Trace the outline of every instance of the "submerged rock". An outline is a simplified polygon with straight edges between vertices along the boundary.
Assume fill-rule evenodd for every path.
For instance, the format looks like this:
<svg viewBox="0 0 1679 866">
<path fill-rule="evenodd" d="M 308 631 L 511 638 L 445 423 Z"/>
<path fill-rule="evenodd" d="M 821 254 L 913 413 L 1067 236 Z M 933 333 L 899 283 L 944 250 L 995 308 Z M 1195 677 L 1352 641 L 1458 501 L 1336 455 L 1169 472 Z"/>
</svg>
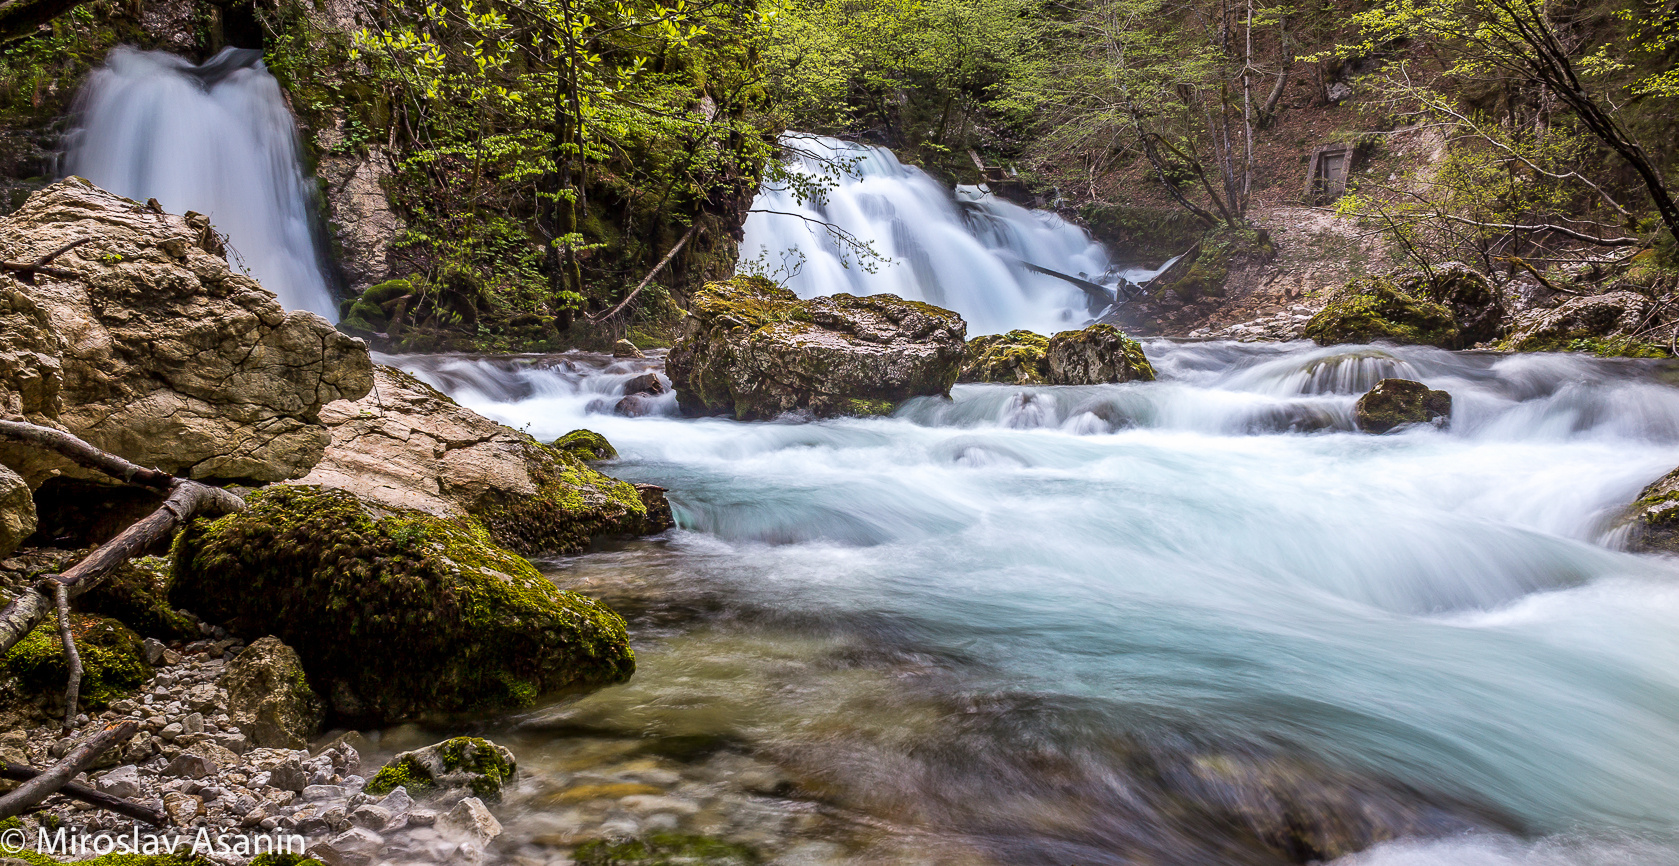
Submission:
<svg viewBox="0 0 1679 866">
<path fill-rule="evenodd" d="M 0 244 L 13 260 L 31 261 L 63 249 L 49 264 L 60 273 L 36 275 L 0 290 L 0 321 L 8 326 L 0 342 L 0 400 L 10 413 L 66 430 L 137 463 L 196 478 L 267 482 L 300 476 L 318 461 L 330 437 L 319 417 L 322 406 L 334 400 L 361 398 L 373 384 L 367 348 L 310 312 L 285 312 L 273 295 L 215 253 L 207 222 L 194 223 L 106 192 L 79 178 L 69 178 L 35 193 L 18 211 L 0 219 Z M 3 447 L 0 458 L 34 487 L 56 472 L 82 476 L 86 472 L 38 449 Z"/>
<path fill-rule="evenodd" d="M 726 414 L 742 420 L 771 419 L 791 412 L 819 417 L 890 414 L 901 402 L 917 396 L 947 395 L 958 376 L 963 359 L 966 325 L 955 312 L 889 295 L 855 297 L 847 294 L 804 300 L 760 277 L 741 277 L 709 284 L 694 294 L 680 337 L 668 356 L 666 368 L 683 411 L 694 414 Z"/>
<path fill-rule="evenodd" d="M 1380 381 L 1357 401 L 1354 412 L 1356 424 L 1363 432 L 1380 434 L 1406 424 L 1444 423 L 1451 415 L 1452 397 L 1448 392 L 1429 389 L 1426 385 L 1410 380 L 1389 378 Z"/>
<path fill-rule="evenodd" d="M 1553 309 L 1528 311 L 1519 317 L 1510 334 L 1498 347 L 1503 350 L 1524 352 L 1547 351 L 1585 351 L 1607 356 L 1666 357 L 1668 353 L 1665 348 L 1638 339 L 1638 333 L 1646 324 L 1652 302 L 1642 295 L 1628 291 L 1616 291 L 1594 296 L 1573 298 Z"/>
<path fill-rule="evenodd" d="M 455 712 L 486 712 L 526 706 L 544 693 L 623 682 L 635 669 L 622 618 L 599 602 L 555 587 L 522 558 L 496 545 L 487 532 L 471 521 L 440 518 L 422 511 L 378 506 L 343 490 L 283 484 L 250 495 L 247 511 L 214 521 L 197 521 L 176 540 L 172 600 L 239 633 L 274 635 L 295 649 L 309 677 L 340 717 L 373 723 Z"/>
<path fill-rule="evenodd" d="M 365 399 L 328 406 L 321 415 L 332 431 L 332 442 L 319 466 L 296 483 L 339 488 L 382 506 L 416 510 L 441 518 L 466 518 L 481 523 L 495 543 L 521 554 L 582 552 L 595 537 L 662 531 L 648 527 L 646 506 L 631 484 L 608 477 L 584 464 L 574 432 L 551 446 L 475 413 L 403 371 L 382 365 L 376 368 L 377 389 Z M 590 433 L 598 443 L 610 450 L 603 437 Z"/>
<path fill-rule="evenodd" d="M 1623 516 L 1622 525 L 1628 529 L 1628 548 L 1637 552 L 1653 552 L 1679 554 L 1679 469 L 1675 469 L 1645 487 Z"/>
<path fill-rule="evenodd" d="M 1154 380 L 1156 376 L 1139 343 L 1128 338 L 1115 327 L 1108 324 L 1094 324 L 1082 330 L 1061 332 L 1049 339 L 1046 354 L 1050 385 L 1087 385 Z"/>
<path fill-rule="evenodd" d="M 309 739 L 317 733 L 324 716 L 324 705 L 306 680 L 302 663 L 296 651 L 275 637 L 263 637 L 253 642 L 230 661 L 221 682 L 228 694 L 228 714 L 253 745 L 261 747 L 291 749 L 307 748 Z"/>
<path fill-rule="evenodd" d="M 504 785 L 518 772 L 514 756 L 509 750 L 486 739 L 470 737 L 457 737 L 416 750 L 400 753 L 390 760 L 368 781 L 365 789 L 369 795 L 382 796 L 400 787 L 413 795 L 464 788 L 481 799 L 500 800 Z"/>
<path fill-rule="evenodd" d="M 964 362 L 957 381 L 1022 385 L 1035 385 L 1048 384 L 1049 370 L 1046 355 L 1049 342 L 1048 338 L 1028 330 L 1015 330 L 1001 335 L 982 335 L 967 341 Z"/>
</svg>

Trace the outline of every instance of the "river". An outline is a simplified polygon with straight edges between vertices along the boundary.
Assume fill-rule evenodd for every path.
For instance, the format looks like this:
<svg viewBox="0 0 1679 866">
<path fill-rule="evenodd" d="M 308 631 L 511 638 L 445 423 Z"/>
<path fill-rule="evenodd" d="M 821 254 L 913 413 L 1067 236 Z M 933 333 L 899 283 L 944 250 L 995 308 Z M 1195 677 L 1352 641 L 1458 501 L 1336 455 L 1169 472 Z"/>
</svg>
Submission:
<svg viewBox="0 0 1679 866">
<path fill-rule="evenodd" d="M 1659 365 L 1576 356 L 1451 353 L 1434 349 L 1146 342 L 1160 382 L 1092 387 L 957 386 L 950 401 L 923 397 L 889 418 L 777 424 L 607 414 L 624 381 L 649 364 L 581 354 L 497 359 L 413 356 L 394 359 L 474 409 L 546 440 L 585 425 L 606 435 L 623 455 L 606 472 L 667 487 L 680 527 L 658 538 L 541 564 L 559 585 L 606 598 L 628 618 L 640 665 L 632 682 L 486 725 L 520 754 L 526 777 L 505 808 L 504 862 L 559 862 L 576 842 L 598 834 L 702 833 L 748 844 L 784 863 L 1283 863 L 1342 857 L 1346 864 L 1679 864 L 1679 583 L 1672 562 L 1620 552 L 1614 518 L 1643 486 L 1679 463 L 1679 396 Z M 1354 399 L 1384 375 L 1415 378 L 1455 395 L 1451 427 L 1369 436 L 1350 431 Z M 420 742 L 430 731 L 395 731 L 386 745 Z"/>
</svg>

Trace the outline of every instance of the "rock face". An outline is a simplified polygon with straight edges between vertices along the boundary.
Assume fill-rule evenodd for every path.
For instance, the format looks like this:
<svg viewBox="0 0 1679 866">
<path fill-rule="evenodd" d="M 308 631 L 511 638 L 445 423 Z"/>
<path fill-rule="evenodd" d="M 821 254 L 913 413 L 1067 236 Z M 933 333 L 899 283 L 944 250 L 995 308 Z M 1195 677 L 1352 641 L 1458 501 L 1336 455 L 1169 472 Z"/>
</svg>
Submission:
<svg viewBox="0 0 1679 866">
<path fill-rule="evenodd" d="M 294 749 L 307 748 L 309 738 L 317 733 L 324 716 L 324 705 L 306 681 L 302 664 L 296 652 L 274 637 L 264 637 L 253 642 L 228 664 L 222 683 L 228 694 L 228 712 L 234 723 L 259 747 Z"/>
<path fill-rule="evenodd" d="M 0 244 L 11 259 L 30 261 L 77 242 L 50 262 L 61 273 L 35 275 L 32 286 L 12 283 L 0 292 L 0 400 L 8 414 L 59 427 L 140 464 L 197 478 L 267 482 L 300 476 L 318 461 L 330 437 L 318 418 L 322 406 L 334 400 L 359 398 L 372 386 L 371 363 L 365 347 L 309 312 L 285 312 L 270 292 L 228 267 L 204 221 L 163 214 L 72 177 L 43 189 L 0 223 Z M 69 464 L 26 449 L 0 449 L 0 457 L 34 487 Z"/>
<path fill-rule="evenodd" d="M 677 343 L 669 353 L 666 369 L 684 411 L 693 414 L 724 414 L 743 420 L 770 419 L 793 412 L 819 417 L 888 414 L 904 401 L 916 396 L 947 395 L 957 378 L 963 358 L 966 324 L 953 312 L 886 294 L 858 298 L 845 294 L 805 301 L 759 277 L 741 277 L 709 284 L 694 294 Z"/>
<path fill-rule="evenodd" d="M 1651 300 L 1631 291 L 1616 291 L 1600 295 L 1574 298 L 1553 309 L 1531 311 L 1519 317 L 1510 334 L 1498 347 L 1508 351 L 1591 351 L 1599 354 L 1644 357 L 1665 357 L 1667 353 L 1661 347 L 1640 341 L 1636 335 L 1650 312 Z"/>
<path fill-rule="evenodd" d="M 469 518 L 482 523 L 495 543 L 522 554 L 582 551 L 594 537 L 660 531 L 647 524 L 647 508 L 633 485 L 605 476 L 586 465 L 568 443 L 552 447 L 474 413 L 405 372 L 382 365 L 375 368 L 376 389 L 361 401 L 336 403 L 323 409 L 321 419 L 331 429 L 332 441 L 319 465 L 297 483 L 344 489 L 378 506 L 416 510 L 440 518 Z"/>
<path fill-rule="evenodd" d="M 176 539 L 171 601 L 240 633 L 273 635 L 295 649 L 309 678 L 341 718 L 372 724 L 439 714 L 523 707 L 544 693 L 623 682 L 635 669 L 622 618 L 593 599 L 558 589 L 523 559 L 495 545 L 477 523 L 436 517 L 423 511 L 376 506 L 344 490 L 279 484 L 249 495 L 247 511 L 214 521 L 197 521 Z"/>
<path fill-rule="evenodd" d="M 958 381 L 1024 385 L 1047 384 L 1049 371 L 1045 356 L 1049 340 L 1033 331 L 1015 330 L 1002 335 L 982 335 L 969 340 L 966 345 L 965 357 Z"/>
<path fill-rule="evenodd" d="M 30 489 L 22 478 L 4 466 L 0 464 L 0 557 L 8 555 L 36 530 L 37 516 Z"/>
<path fill-rule="evenodd" d="M 1629 530 L 1628 546 L 1631 550 L 1644 552 L 1679 553 L 1679 469 L 1675 469 L 1649 485 L 1642 490 L 1638 499 L 1629 506 L 1622 522 Z"/>
<path fill-rule="evenodd" d="M 1442 423 L 1450 417 L 1452 403 L 1451 395 L 1445 391 L 1432 390 L 1422 383 L 1403 379 L 1383 379 L 1359 399 L 1355 407 L 1355 420 L 1360 430 L 1369 433 L 1381 434 L 1405 424 Z"/>
<path fill-rule="evenodd" d="M 1045 356 L 1051 385 L 1088 385 L 1137 381 L 1152 381 L 1157 377 L 1139 343 L 1124 336 L 1118 329 L 1108 324 L 1094 324 L 1082 330 L 1061 332 L 1049 339 Z"/>
<path fill-rule="evenodd" d="M 455 789 L 468 789 L 475 796 L 493 801 L 500 799 L 504 785 L 511 780 L 517 770 L 513 754 L 505 748 L 485 739 L 470 737 L 457 737 L 416 750 L 397 754 L 367 782 L 366 792 L 379 797 L 402 786 L 412 795 Z"/>
</svg>

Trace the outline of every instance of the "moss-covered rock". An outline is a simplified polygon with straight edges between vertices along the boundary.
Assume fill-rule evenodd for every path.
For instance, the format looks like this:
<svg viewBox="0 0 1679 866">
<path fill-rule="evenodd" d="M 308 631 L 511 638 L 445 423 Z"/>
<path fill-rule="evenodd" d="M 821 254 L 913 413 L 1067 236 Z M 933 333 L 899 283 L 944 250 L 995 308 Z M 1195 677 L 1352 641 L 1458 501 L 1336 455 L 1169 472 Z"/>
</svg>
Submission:
<svg viewBox="0 0 1679 866">
<path fill-rule="evenodd" d="M 1057 385 L 1085 385 L 1155 380 L 1156 374 L 1138 342 L 1128 338 L 1112 325 L 1097 323 L 1078 331 L 1067 331 L 1056 334 L 1047 341 L 1046 358 L 1050 383 Z"/>
<path fill-rule="evenodd" d="M 710 837 L 669 833 L 657 833 L 639 839 L 627 840 L 593 840 L 582 845 L 574 852 L 573 859 L 580 866 L 754 866 L 764 861 L 753 848 Z"/>
<path fill-rule="evenodd" d="M 1466 347 L 1496 339 L 1502 331 L 1506 310 L 1502 297 L 1484 276 L 1461 264 L 1449 263 L 1436 268 L 1430 277 L 1412 273 L 1399 279 L 1402 290 L 1441 304 L 1450 310 L 1460 333 L 1460 343 Z"/>
<path fill-rule="evenodd" d="M 954 312 L 890 295 L 855 297 L 847 294 L 804 300 L 762 278 L 748 276 L 708 284 L 693 295 L 679 340 L 668 356 L 667 369 L 683 411 L 693 414 L 726 414 L 742 420 L 768 419 L 795 412 L 820 417 L 886 413 L 913 396 L 946 395 L 957 379 L 964 354 L 965 323 Z"/>
<path fill-rule="evenodd" d="M 1628 548 L 1634 551 L 1679 554 L 1679 469 L 1675 469 L 1645 487 L 1623 515 L 1622 524 L 1628 531 Z"/>
<path fill-rule="evenodd" d="M 406 788 L 411 795 L 418 796 L 431 790 L 468 789 L 475 796 L 488 801 L 500 800 L 504 786 L 518 771 L 511 751 L 486 739 L 469 737 L 457 737 L 419 749 L 398 754 L 383 766 L 368 782 L 365 789 L 371 795 L 382 796 L 399 787 Z"/>
<path fill-rule="evenodd" d="M 1462 346 L 1462 335 L 1451 309 L 1442 304 L 1408 292 L 1388 276 L 1359 278 L 1351 282 L 1307 323 L 1303 334 L 1321 345 L 1352 343 L 1384 342 L 1457 348 Z"/>
<path fill-rule="evenodd" d="M 145 661 L 140 637 L 117 621 L 106 617 L 72 614 L 72 632 L 83 669 L 80 690 L 81 705 L 88 709 L 101 709 L 111 702 L 134 694 L 152 674 Z M 4 666 L 17 680 L 20 688 L 30 697 L 62 694 L 67 681 L 68 669 L 60 636 L 55 621 L 42 624 L 30 632 L 4 655 Z"/>
<path fill-rule="evenodd" d="M 167 641 L 196 639 L 200 636 L 196 622 L 170 607 L 167 599 L 168 560 L 162 557 L 144 557 L 127 562 L 109 574 L 92 589 L 77 599 L 76 606 L 84 612 L 100 614 L 114 618 L 144 637 L 152 637 Z"/>
<path fill-rule="evenodd" d="M 221 681 L 228 694 L 228 714 L 253 745 L 266 748 L 307 749 L 309 739 L 317 733 L 324 717 L 324 705 L 308 682 L 300 658 L 294 650 L 273 636 L 265 636 L 254 641 L 228 663 Z"/>
<path fill-rule="evenodd" d="M 1045 355 L 1049 342 L 1046 337 L 1027 330 L 1015 330 L 1005 334 L 977 336 L 967 342 L 964 361 L 957 381 L 1027 385 L 1045 384 L 1048 380 L 1049 371 Z"/>
<path fill-rule="evenodd" d="M 1640 339 L 1640 332 L 1646 325 L 1652 302 L 1641 294 L 1629 291 L 1616 291 L 1598 295 L 1573 298 L 1553 309 L 1532 311 L 1521 316 L 1506 339 L 1497 346 L 1500 350 L 1523 352 L 1589 352 L 1601 356 L 1663 358 L 1669 355 L 1667 348 Z"/>
<path fill-rule="evenodd" d="M 1410 380 L 1389 378 L 1380 381 L 1357 401 L 1355 408 L 1355 420 L 1360 430 L 1369 433 L 1381 434 L 1400 426 L 1409 424 L 1442 423 L 1450 417 L 1453 400 L 1448 392 L 1430 389 L 1424 384 Z"/>
<path fill-rule="evenodd" d="M 556 588 L 521 557 L 497 546 L 483 528 L 472 521 L 440 518 L 420 511 L 376 508 L 346 491 L 288 484 L 252 493 L 246 511 L 214 521 L 197 520 L 176 539 L 171 601 L 245 634 L 272 634 L 296 650 L 309 677 L 341 718 L 377 722 L 467 711 L 482 712 L 526 706 L 544 693 L 618 683 L 630 677 L 635 664 L 622 619 L 602 603 Z"/>
<path fill-rule="evenodd" d="M 600 460 L 616 459 L 619 454 L 604 436 L 588 429 L 579 429 L 570 432 L 552 442 L 550 447 L 578 458 L 586 462 Z"/>
</svg>

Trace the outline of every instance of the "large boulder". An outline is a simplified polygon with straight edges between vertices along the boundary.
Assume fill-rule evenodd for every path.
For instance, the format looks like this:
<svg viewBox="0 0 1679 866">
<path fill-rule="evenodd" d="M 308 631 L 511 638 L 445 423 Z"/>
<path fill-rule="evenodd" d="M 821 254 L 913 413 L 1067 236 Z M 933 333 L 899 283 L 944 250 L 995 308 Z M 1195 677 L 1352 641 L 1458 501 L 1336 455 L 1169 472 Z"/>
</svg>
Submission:
<svg viewBox="0 0 1679 866">
<path fill-rule="evenodd" d="M 1381 434 L 1403 425 L 1416 424 L 1444 423 L 1451 416 L 1452 396 L 1445 391 L 1431 390 L 1424 384 L 1410 380 L 1390 378 L 1381 380 L 1357 401 L 1354 412 L 1356 424 L 1363 432 Z"/>
<path fill-rule="evenodd" d="M 37 515 L 31 491 L 24 479 L 4 466 L 0 464 L 0 557 L 8 555 L 18 548 L 24 540 L 34 533 L 37 525 Z"/>
<path fill-rule="evenodd" d="M 1049 369 L 1045 356 L 1050 341 L 1041 335 L 1028 330 L 1014 330 L 1005 334 L 977 336 L 967 342 L 964 361 L 957 381 L 1022 385 L 1039 385 L 1048 383 Z"/>
<path fill-rule="evenodd" d="M 344 489 L 378 506 L 420 511 L 438 518 L 474 520 L 482 524 L 496 544 L 525 555 L 583 551 L 595 537 L 659 532 L 666 527 L 649 520 L 647 504 L 637 486 L 608 477 L 588 466 L 568 444 L 552 447 L 456 404 L 452 399 L 401 370 L 379 364 L 375 369 L 376 389 L 364 399 L 327 405 L 320 413 L 333 438 L 318 466 L 296 483 Z"/>
<path fill-rule="evenodd" d="M 1154 380 L 1156 376 L 1139 343 L 1128 338 L 1115 327 L 1108 324 L 1094 324 L 1082 330 L 1061 332 L 1049 339 L 1046 352 L 1049 382 L 1056 385 L 1086 385 Z"/>
<path fill-rule="evenodd" d="M 1628 548 L 1635 551 L 1679 554 L 1679 469 L 1675 469 L 1644 488 L 1637 499 L 1628 507 L 1621 524 L 1628 529 Z"/>
<path fill-rule="evenodd" d="M 1451 311 L 1462 345 L 1470 346 L 1495 340 L 1501 332 L 1506 311 L 1502 296 L 1483 275 L 1459 263 L 1446 263 L 1435 268 L 1432 277 L 1426 278 L 1413 274 L 1401 279 L 1401 284 L 1408 290 L 1441 304 Z"/>
<path fill-rule="evenodd" d="M 693 414 L 724 414 L 743 420 L 768 419 L 791 413 L 820 417 L 888 414 L 904 401 L 917 396 L 947 395 L 962 366 L 966 326 L 957 313 L 890 295 L 855 297 L 847 294 L 804 300 L 762 278 L 748 276 L 708 284 L 693 295 L 678 341 L 669 353 L 666 369 L 684 411 Z"/>
<path fill-rule="evenodd" d="M 634 659 L 621 617 L 597 601 L 557 588 L 522 558 L 496 545 L 476 522 L 441 518 L 420 510 L 378 506 L 343 490 L 278 484 L 250 494 L 246 511 L 213 521 L 197 520 L 176 539 L 171 601 L 239 633 L 273 635 L 295 649 L 310 680 L 342 720 L 370 723 L 465 712 L 485 713 L 526 706 L 545 693 L 621 683 L 633 673 Z"/>
<path fill-rule="evenodd" d="M 263 637 L 253 642 L 229 662 L 220 682 L 228 692 L 228 712 L 238 729 L 247 735 L 253 745 L 266 748 L 307 749 L 309 739 L 317 733 L 324 717 L 324 705 L 307 682 L 301 660 L 295 651 L 275 637 Z"/>
<path fill-rule="evenodd" d="M 1587 351 L 1603 355 L 1642 357 L 1664 357 L 1668 354 L 1662 347 L 1639 340 L 1638 333 L 1646 325 L 1652 303 L 1647 297 L 1630 291 L 1615 291 L 1599 295 L 1573 298 L 1553 309 L 1530 311 L 1519 316 L 1509 335 L 1498 347 L 1507 351 Z"/>
<path fill-rule="evenodd" d="M 256 281 L 230 268 L 206 219 L 177 217 L 106 192 L 74 177 L 35 192 L 15 213 L 0 219 L 0 245 L 12 261 L 34 261 L 62 249 L 46 270 L 0 291 L 0 401 L 8 414 L 59 427 L 140 464 L 196 478 L 267 482 L 304 475 L 320 458 L 330 438 L 318 415 L 325 403 L 364 396 L 373 383 L 367 348 L 310 312 L 287 312 Z M 28 448 L 0 448 L 0 459 L 35 486 L 56 472 L 80 472 L 61 460 Z"/>
<path fill-rule="evenodd" d="M 1444 348 L 1462 348 L 1466 343 L 1452 309 L 1424 295 L 1415 281 L 1399 281 L 1389 275 L 1352 280 L 1307 323 L 1303 334 L 1321 345 L 1380 342 L 1437 346 Z"/>
</svg>

